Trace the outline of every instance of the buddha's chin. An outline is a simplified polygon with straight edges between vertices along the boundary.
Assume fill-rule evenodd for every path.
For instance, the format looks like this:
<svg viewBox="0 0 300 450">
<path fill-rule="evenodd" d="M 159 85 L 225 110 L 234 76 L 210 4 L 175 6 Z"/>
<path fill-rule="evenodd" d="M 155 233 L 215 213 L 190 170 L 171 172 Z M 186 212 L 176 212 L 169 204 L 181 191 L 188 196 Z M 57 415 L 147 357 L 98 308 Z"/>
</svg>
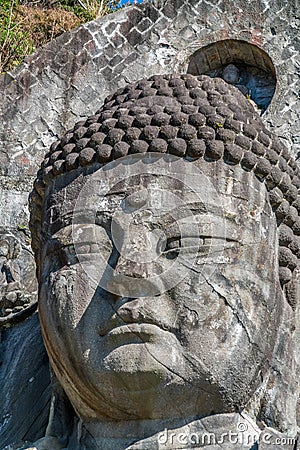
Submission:
<svg viewBox="0 0 300 450">
<path fill-rule="evenodd" d="M 103 362 L 101 377 L 110 382 L 112 386 L 116 383 L 115 388 L 117 386 L 124 390 L 135 392 L 153 390 L 157 390 L 158 386 L 169 382 L 172 378 L 172 374 L 167 365 L 162 359 L 157 359 L 153 354 L 158 352 L 157 347 L 155 352 L 151 352 L 151 344 L 139 343 L 141 344 L 129 344 L 118 347 L 110 351 L 104 359 Z"/>
<path fill-rule="evenodd" d="M 172 333 L 165 331 L 154 325 L 146 324 L 139 325 L 133 324 L 120 327 L 112 331 L 102 338 L 99 348 L 101 356 L 95 348 L 95 354 L 98 354 L 98 359 L 90 362 L 97 367 L 97 372 L 101 374 L 101 378 L 109 379 L 113 377 L 114 381 L 118 381 L 118 386 L 123 385 L 125 389 L 136 391 L 146 390 L 155 388 L 162 383 L 167 383 L 173 380 L 179 366 L 185 365 L 182 353 L 182 348 L 176 338 Z M 91 358 L 94 356 L 91 352 Z"/>
<path fill-rule="evenodd" d="M 145 356 L 138 366 L 133 365 L 129 371 L 129 361 L 132 354 L 131 349 L 127 350 L 128 362 L 124 357 L 125 348 L 113 351 L 107 358 L 105 371 L 100 374 L 101 383 L 94 389 L 95 409 L 99 414 L 99 420 L 106 420 L 102 417 L 106 415 L 112 420 L 124 421 L 131 420 L 162 420 L 179 419 L 189 417 L 195 417 L 199 414 L 206 415 L 224 411 L 224 404 L 218 391 L 207 392 L 196 383 L 192 386 L 189 382 L 160 364 L 154 362 L 151 357 Z M 102 395 L 97 402 L 95 394 L 96 390 Z M 119 363 L 118 356 L 122 356 L 125 365 Z M 114 369 L 116 362 L 118 367 Z"/>
</svg>

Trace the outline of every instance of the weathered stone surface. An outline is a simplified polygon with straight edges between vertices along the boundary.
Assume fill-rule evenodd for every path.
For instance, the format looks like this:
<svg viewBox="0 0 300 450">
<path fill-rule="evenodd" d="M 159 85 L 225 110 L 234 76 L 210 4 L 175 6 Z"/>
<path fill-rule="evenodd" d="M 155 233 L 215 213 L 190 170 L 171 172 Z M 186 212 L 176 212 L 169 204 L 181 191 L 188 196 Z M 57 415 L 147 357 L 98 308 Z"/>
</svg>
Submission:
<svg viewBox="0 0 300 450">
<path fill-rule="evenodd" d="M 278 140 L 264 125 L 258 114 L 238 89 L 217 78 L 171 75 L 164 75 L 138 81 L 108 97 L 101 109 L 52 145 L 41 167 L 30 202 L 32 235 L 39 279 L 39 311 L 45 345 L 57 380 L 54 384 L 54 403 L 46 439 L 36 443 L 36 449 L 50 448 L 49 437 L 56 438 L 55 446 L 66 448 L 100 449 L 199 448 L 233 450 L 238 442 L 241 449 L 294 449 L 297 430 L 297 404 L 299 396 L 297 345 L 299 333 L 299 264 L 297 224 L 298 214 L 297 206 L 299 169 L 280 145 L 280 155 L 285 155 L 286 165 L 278 178 Z M 192 159 L 188 153 L 189 141 L 204 142 L 204 154 Z M 234 146 L 226 148 L 219 130 L 229 124 Z M 64 159 L 74 152 L 79 155 L 78 167 L 67 170 Z M 112 150 L 124 139 L 130 145 L 123 157 Z M 243 134 L 244 125 L 252 124 L 258 141 Z M 161 129 L 169 125 L 177 130 L 174 136 L 160 134 Z M 262 153 L 258 156 L 251 148 L 254 142 L 261 144 Z M 211 437 L 210 442 L 199 442 L 208 431 Z M 289 277 L 281 278 L 282 269 L 288 269 Z M 61 170 L 53 170 L 59 160 Z M 215 107 L 214 100 L 218 95 L 220 100 Z"/>
<path fill-rule="evenodd" d="M 285 138 L 295 156 L 299 150 L 297 139 L 299 132 L 298 100 L 297 96 L 299 79 L 297 74 L 298 36 L 296 3 L 290 5 L 278 0 L 270 7 L 262 1 L 251 3 L 240 0 L 233 9 L 226 0 L 210 7 L 205 1 L 186 1 L 175 5 L 173 1 L 169 0 L 165 2 L 155 1 L 122 10 L 104 18 L 87 24 L 72 32 L 63 35 L 39 50 L 14 72 L 1 77 L 2 103 L 1 107 L 2 125 L 1 137 L 5 159 L 1 173 L 17 177 L 34 174 L 45 151 L 54 139 L 68 129 L 80 118 L 92 114 L 107 94 L 131 81 L 157 73 L 186 72 L 191 56 L 201 48 L 217 41 L 231 39 L 236 48 L 233 55 L 224 60 L 224 64 L 238 62 L 232 59 L 235 53 L 239 58 L 239 45 L 248 43 L 256 46 L 267 54 L 276 68 L 277 89 L 271 105 L 263 118 L 270 124 L 278 135 Z M 258 53 L 251 64 L 269 70 Z M 247 57 L 248 61 L 253 55 L 250 49 Z"/>
<path fill-rule="evenodd" d="M 277 0 L 271 4 L 261 0 L 250 3 L 240 0 L 233 7 L 231 2 L 223 1 L 212 4 L 205 1 L 154 0 L 153 2 L 127 8 L 112 15 L 85 25 L 53 41 L 30 57 L 14 72 L 0 77 L 1 105 L 1 175 L 0 225 L 6 235 L 13 236 L 19 241 L 28 220 L 27 199 L 35 173 L 49 145 L 82 118 L 79 134 L 83 132 L 86 117 L 95 112 L 107 94 L 125 86 L 130 82 L 155 74 L 193 71 L 191 64 L 197 61 L 196 71 L 214 74 L 232 62 L 240 68 L 249 88 L 249 79 L 264 99 L 272 97 L 274 74 L 277 81 L 275 95 L 262 118 L 288 146 L 290 154 L 297 155 L 299 151 L 299 81 L 297 56 L 299 52 L 299 35 L 298 4 Z M 152 151 L 165 151 L 163 140 L 171 139 L 167 147 L 177 154 L 198 158 L 205 154 L 207 147 L 203 140 L 215 139 L 224 142 L 224 154 L 230 163 L 240 163 L 245 170 L 257 169 L 257 173 L 265 177 L 271 166 L 267 164 L 257 165 L 257 158 L 264 153 L 264 147 L 269 145 L 268 136 L 249 125 L 243 129 L 245 136 L 257 143 L 251 147 L 255 155 L 249 152 L 249 140 L 231 137 L 240 131 L 240 116 L 213 130 L 203 126 L 201 134 L 185 143 L 184 136 L 188 136 L 191 129 L 201 123 L 203 111 L 196 118 L 188 107 L 172 124 L 164 124 L 165 118 L 156 111 L 155 123 L 146 123 L 141 113 L 133 127 L 150 126 L 147 137 L 156 132 L 154 127 L 161 127 L 160 135 L 152 143 Z M 79 158 L 67 144 L 68 138 L 62 151 L 66 167 L 59 158 L 53 164 L 55 177 L 65 170 L 72 171 L 81 164 L 86 166 L 95 159 L 101 163 L 109 161 L 113 150 L 114 157 L 148 150 L 148 141 L 137 139 L 136 132 L 127 130 L 133 123 L 118 118 L 119 128 L 125 132 L 126 139 L 116 142 L 120 135 L 111 134 L 105 143 L 102 131 L 88 127 L 88 139 L 93 134 L 94 139 Z M 295 199 L 295 186 L 292 190 L 281 177 L 281 170 L 287 170 L 288 153 L 278 141 L 272 152 L 267 153 L 274 172 L 268 179 L 268 186 L 281 184 L 288 201 L 275 189 L 269 196 L 278 216 L 299 236 L 300 224 L 296 219 L 295 207 L 299 211 L 299 201 Z M 269 396 L 263 409 L 268 425 L 273 426 L 276 416 L 282 425 L 282 431 L 293 428 L 294 402 L 286 400 L 280 383 L 274 388 L 278 378 L 288 380 L 287 385 L 293 386 L 294 356 L 290 356 L 289 362 L 285 368 L 280 357 L 274 365 L 267 390 Z M 297 313 L 298 291 L 289 287 L 295 261 L 288 250 L 279 255 L 283 265 L 280 269 L 280 278 L 286 285 L 289 301 Z M 20 318 L 32 311 L 18 304 L 27 294 L 24 284 L 16 290 L 21 295 L 7 294 L 10 266 L 4 265 L 5 281 L 2 303 L 14 303 L 16 308 L 22 307 Z M 216 46 L 210 45 L 221 40 L 230 45 L 230 53 L 221 60 Z M 27 256 L 22 251 L 19 258 L 7 261 L 23 273 Z M 222 143 L 209 145 L 210 157 L 220 156 L 223 151 Z M 285 239 L 281 242 L 295 254 L 299 251 L 299 243 Z M 219 108 L 217 116 L 212 123 L 221 124 L 222 108 L 216 98 L 212 98 L 215 107 Z M 19 417 L 16 413 L 14 420 L 15 439 L 24 439 L 18 425 Z M 197 57 L 205 46 L 206 61 L 207 67 Z M 189 126 L 181 130 L 183 137 L 174 136 L 174 127 Z M 10 313 L 3 317 L 2 323 L 12 324 Z M 294 344 L 285 344 L 286 352 L 291 355 Z M 292 334 L 288 323 L 280 334 Z M 296 330 L 293 335 L 294 342 L 300 342 L 299 334 Z M 4 384 L 0 394 L 10 395 Z M 87 142 L 81 141 L 78 145 L 83 149 Z M 278 164 L 275 168 L 277 154 L 281 154 Z M 263 70 L 266 78 L 264 87 Z M 42 346 L 36 354 L 42 353 Z M 20 343 L 24 336 L 20 333 Z M 283 348 L 279 340 L 278 347 Z"/>
<path fill-rule="evenodd" d="M 203 157 L 212 161 L 223 160 L 227 163 L 240 164 L 247 171 L 252 170 L 260 181 L 265 181 L 268 191 L 276 191 L 282 198 L 274 208 L 281 232 L 288 233 L 288 238 L 280 241 L 279 255 L 280 277 L 282 285 L 290 281 L 299 256 L 299 240 L 295 225 L 299 220 L 299 214 L 294 205 L 298 194 L 295 180 L 299 179 L 299 168 L 292 163 L 288 164 L 291 156 L 286 154 L 285 167 L 286 173 L 282 173 L 276 183 L 279 159 L 284 152 L 282 147 L 278 155 L 278 139 L 270 133 L 243 95 L 218 78 L 211 80 L 208 76 L 174 75 L 157 76 L 157 75 L 118 90 L 116 94 L 107 98 L 102 108 L 85 122 L 83 126 L 76 125 L 74 132 L 69 132 L 59 141 L 52 145 L 36 181 L 31 203 L 32 214 L 31 221 L 32 231 L 37 238 L 33 245 L 39 258 L 41 247 L 39 237 L 42 221 L 41 204 L 50 181 L 70 169 L 65 167 L 65 159 L 71 155 L 78 156 L 78 168 L 109 161 L 132 154 L 148 152 L 168 153 L 178 156 Z M 52 221 L 60 220 L 57 213 L 59 205 L 56 205 Z M 234 142 L 234 146 L 224 144 L 228 139 L 228 132 Z M 124 152 L 118 152 L 122 143 L 129 143 Z M 202 154 L 194 150 L 197 145 L 203 150 Z M 123 128 L 126 121 L 127 125 L 126 133 Z M 258 146 L 260 159 L 256 157 Z"/>
<path fill-rule="evenodd" d="M 0 312 L 0 329 L 4 327 L 10 327 L 15 323 L 23 320 L 35 311 L 37 306 L 37 283 L 35 277 L 35 263 L 30 244 L 30 233 L 27 225 L 19 224 L 18 229 L 14 232 L 2 229 L 0 233 L 0 249 L 1 271 L 2 276 L 1 285 Z"/>
<path fill-rule="evenodd" d="M 19 443 L 19 447 L 25 441 L 31 442 L 44 435 L 46 426 L 48 422 L 50 394 L 51 394 L 48 359 L 42 342 L 39 321 L 36 313 L 28 319 L 9 328 L 1 329 L 0 334 L 1 341 L 0 346 L 1 351 L 0 366 L 0 390 L 1 394 L 0 411 L 0 449 L 4 448 L 7 444 Z"/>
</svg>

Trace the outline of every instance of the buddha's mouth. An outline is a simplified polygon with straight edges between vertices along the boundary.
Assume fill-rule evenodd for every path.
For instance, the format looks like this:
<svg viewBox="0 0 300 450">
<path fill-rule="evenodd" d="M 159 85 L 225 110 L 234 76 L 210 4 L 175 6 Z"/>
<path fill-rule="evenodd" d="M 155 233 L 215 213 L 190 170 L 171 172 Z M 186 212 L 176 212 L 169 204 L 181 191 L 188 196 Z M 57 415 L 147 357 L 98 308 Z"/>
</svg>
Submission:
<svg viewBox="0 0 300 450">
<path fill-rule="evenodd" d="M 167 322 L 166 318 L 158 318 L 151 314 L 147 309 L 147 311 L 138 303 L 133 303 L 129 301 L 116 310 L 110 319 L 100 328 L 99 333 L 100 336 L 113 335 L 122 335 L 130 333 L 132 334 L 149 336 L 163 331 L 175 334 L 178 330 L 172 325 Z"/>
<path fill-rule="evenodd" d="M 122 345 L 132 343 L 136 344 L 143 343 L 152 343 L 150 342 L 161 338 L 162 334 L 168 333 L 167 331 L 163 330 L 158 326 L 153 324 L 145 323 L 131 323 L 115 327 L 111 330 L 104 336 L 107 341 L 112 343 L 115 345 Z"/>
</svg>

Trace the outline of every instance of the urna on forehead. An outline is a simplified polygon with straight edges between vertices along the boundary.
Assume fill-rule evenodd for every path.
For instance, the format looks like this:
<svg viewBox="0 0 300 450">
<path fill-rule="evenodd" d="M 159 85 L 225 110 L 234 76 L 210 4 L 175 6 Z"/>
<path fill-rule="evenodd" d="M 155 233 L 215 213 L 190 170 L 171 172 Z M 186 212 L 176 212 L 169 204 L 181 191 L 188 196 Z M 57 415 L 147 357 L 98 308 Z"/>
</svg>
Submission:
<svg viewBox="0 0 300 450">
<path fill-rule="evenodd" d="M 245 171 L 252 172 L 266 187 L 269 193 L 270 202 L 275 212 L 279 229 L 279 253 L 280 279 L 282 284 L 289 282 L 299 261 L 300 253 L 300 198 L 299 194 L 300 180 L 300 171 L 298 165 L 278 138 L 266 128 L 253 106 L 241 92 L 221 79 L 204 76 L 196 76 L 186 75 L 160 75 L 129 84 L 106 99 L 103 106 L 91 117 L 78 123 L 58 141 L 52 145 L 42 164 L 30 200 L 31 220 L 30 225 L 33 238 L 33 244 L 38 266 L 43 205 L 48 186 L 52 185 L 53 180 L 68 173 L 81 174 L 87 166 L 96 170 L 110 161 L 135 153 L 155 152 L 172 154 L 190 161 L 202 158 L 208 163 L 219 160 L 231 165 L 240 165 Z"/>
</svg>

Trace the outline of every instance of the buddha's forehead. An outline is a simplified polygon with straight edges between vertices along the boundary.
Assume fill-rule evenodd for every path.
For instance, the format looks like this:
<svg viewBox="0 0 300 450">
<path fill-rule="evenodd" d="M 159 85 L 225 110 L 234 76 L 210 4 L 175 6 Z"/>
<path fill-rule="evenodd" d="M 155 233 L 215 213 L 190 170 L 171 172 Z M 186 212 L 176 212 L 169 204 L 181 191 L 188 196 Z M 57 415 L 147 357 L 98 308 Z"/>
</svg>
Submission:
<svg viewBox="0 0 300 450">
<path fill-rule="evenodd" d="M 120 164 L 117 171 L 101 170 L 74 178 L 71 182 L 53 190 L 47 197 L 44 225 L 50 225 L 52 232 L 71 223 L 75 217 L 85 217 L 84 221 L 94 220 L 97 215 L 113 214 L 120 207 L 139 209 L 146 206 L 158 215 L 179 208 L 183 209 L 187 204 L 193 214 L 209 213 L 218 216 L 224 216 L 230 219 L 242 213 L 242 205 L 252 212 L 253 216 L 259 211 L 265 210 L 266 215 L 272 216 L 267 193 L 265 186 L 250 172 L 246 172 L 239 167 L 226 165 L 222 162 L 209 162 L 202 160 L 195 162 L 185 162 L 175 168 L 166 166 L 160 173 L 151 169 L 151 163 L 147 163 L 144 170 L 133 170 L 130 164 L 124 165 Z M 232 226 L 238 225 L 234 222 Z"/>
</svg>

